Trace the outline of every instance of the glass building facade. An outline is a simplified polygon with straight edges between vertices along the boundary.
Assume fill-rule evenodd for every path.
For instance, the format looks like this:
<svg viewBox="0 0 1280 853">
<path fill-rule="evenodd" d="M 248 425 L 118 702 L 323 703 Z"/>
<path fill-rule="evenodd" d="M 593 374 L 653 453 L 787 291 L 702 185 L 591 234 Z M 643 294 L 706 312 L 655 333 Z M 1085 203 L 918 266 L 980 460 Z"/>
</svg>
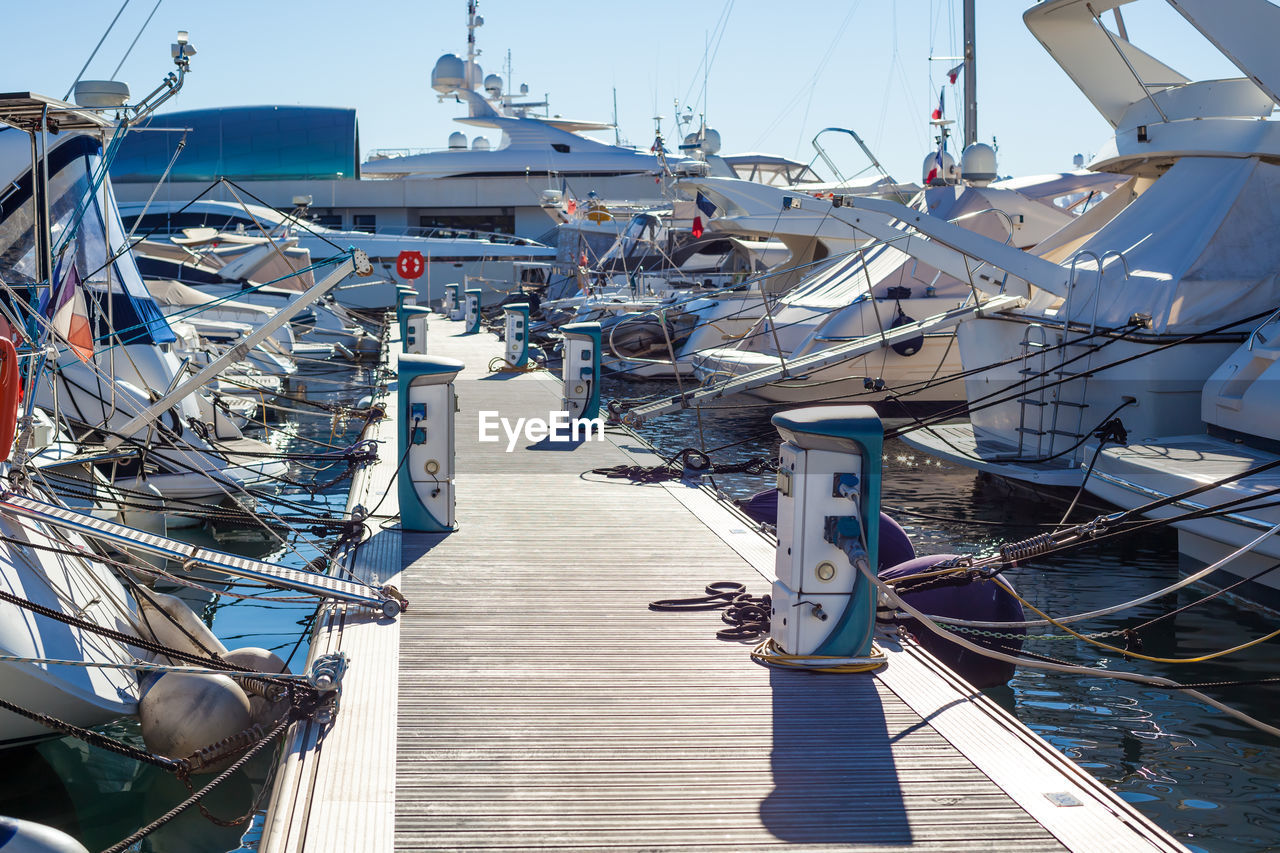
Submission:
<svg viewBox="0 0 1280 853">
<path fill-rule="evenodd" d="M 288 106 L 248 106 L 170 112 L 152 117 L 146 124 L 127 135 L 110 171 L 115 181 L 155 181 L 164 173 L 184 137 L 186 144 L 173 165 L 169 180 L 210 182 L 222 176 L 234 180 L 309 179 L 359 178 L 359 140 L 355 108 Z"/>
</svg>

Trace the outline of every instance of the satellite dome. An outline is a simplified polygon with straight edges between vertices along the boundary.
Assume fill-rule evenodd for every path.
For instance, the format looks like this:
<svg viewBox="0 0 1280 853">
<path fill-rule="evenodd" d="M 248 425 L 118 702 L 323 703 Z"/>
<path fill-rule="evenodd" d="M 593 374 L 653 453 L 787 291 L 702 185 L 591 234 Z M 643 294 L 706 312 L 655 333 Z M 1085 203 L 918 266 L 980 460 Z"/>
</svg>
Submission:
<svg viewBox="0 0 1280 853">
<path fill-rule="evenodd" d="M 696 133 L 690 133 L 684 137 L 683 142 L 683 146 L 695 146 L 698 142 L 698 138 Z"/>
<path fill-rule="evenodd" d="M 941 156 L 942 162 L 942 167 L 931 183 L 928 176 L 937 167 L 937 153 L 932 153 L 926 156 L 922 165 L 922 184 L 927 186 L 934 185 L 940 185 L 955 181 L 955 160 L 950 154 L 944 151 Z"/>
<path fill-rule="evenodd" d="M 703 133 L 702 137 L 701 150 L 708 155 L 715 155 L 721 148 L 721 137 L 718 131 L 711 128 L 706 128 Z"/>
<path fill-rule="evenodd" d="M 472 73 L 468 82 L 467 88 L 474 89 L 480 89 L 484 78 L 483 70 L 479 64 L 475 63 L 472 67 Z"/>
<path fill-rule="evenodd" d="M 483 87 L 491 96 L 496 97 L 501 94 L 503 86 L 503 79 L 498 75 L 492 74 L 484 77 Z"/>
<path fill-rule="evenodd" d="M 997 178 L 997 166 L 996 153 L 992 147 L 983 143 L 973 143 L 963 151 L 961 159 L 961 172 L 960 177 L 963 182 L 978 186 L 985 186 Z"/>
<path fill-rule="evenodd" d="M 459 131 L 456 131 L 450 134 L 448 141 L 448 148 L 451 150 L 465 150 L 467 147 L 467 139 L 465 134 Z"/>
<path fill-rule="evenodd" d="M 453 54 L 446 54 L 437 60 L 431 75 L 431 86 L 438 92 L 444 94 L 465 87 L 465 61 Z"/>
<path fill-rule="evenodd" d="M 490 142 L 485 136 L 476 136 L 472 143 L 472 149 L 478 151 L 485 151 L 490 150 Z"/>
</svg>

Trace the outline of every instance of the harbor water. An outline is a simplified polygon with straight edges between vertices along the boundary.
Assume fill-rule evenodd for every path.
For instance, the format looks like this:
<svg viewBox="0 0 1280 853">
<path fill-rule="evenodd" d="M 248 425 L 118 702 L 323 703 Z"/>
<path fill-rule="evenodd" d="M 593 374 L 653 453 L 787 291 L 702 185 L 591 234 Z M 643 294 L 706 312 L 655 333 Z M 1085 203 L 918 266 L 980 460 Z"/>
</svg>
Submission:
<svg viewBox="0 0 1280 853">
<path fill-rule="evenodd" d="M 1096 680 L 1020 667 L 1007 689 L 988 692 L 1024 723 L 1194 851 L 1280 850 L 1280 751 L 1274 738 L 1174 690 L 1164 690 L 1101 677 Z M 964 468 L 938 461 L 895 439 L 884 448 L 883 505 L 909 533 L 918 555 L 986 553 L 1005 543 L 1032 535 L 1061 520 L 1065 507 Z M 1122 537 L 1028 563 L 1007 573 L 1022 596 L 1050 616 L 1066 616 L 1130 600 L 1170 585 L 1180 577 L 1175 533 L 1169 528 L 1151 528 L 1133 537 Z M 1145 655 L 1170 658 L 1193 658 L 1242 644 L 1275 630 L 1275 614 L 1223 595 L 1198 604 L 1214 589 L 1196 584 L 1132 610 L 1085 624 L 1090 633 L 1140 626 Z M 779 440 L 768 419 L 778 407 L 752 406 L 749 399 L 735 398 L 719 409 L 685 412 L 649 422 L 639 432 L 664 452 L 733 445 L 710 454 L 720 464 L 775 457 Z M 1274 679 L 1275 641 L 1207 663 L 1163 664 L 1129 660 L 1072 638 L 1029 640 L 1027 651 L 1104 671 L 1127 671 L 1167 677 L 1186 685 Z M 1209 695 L 1262 720 L 1273 721 L 1280 682 L 1202 688 Z M 738 499 L 773 485 L 772 476 L 729 474 L 714 478 L 716 487 Z M 674 393 L 670 382 L 615 383 L 606 389 L 605 399 Z M 690 577 L 691 589 L 719 578 Z M 1077 508 L 1071 519 L 1088 520 L 1092 511 Z"/>
</svg>

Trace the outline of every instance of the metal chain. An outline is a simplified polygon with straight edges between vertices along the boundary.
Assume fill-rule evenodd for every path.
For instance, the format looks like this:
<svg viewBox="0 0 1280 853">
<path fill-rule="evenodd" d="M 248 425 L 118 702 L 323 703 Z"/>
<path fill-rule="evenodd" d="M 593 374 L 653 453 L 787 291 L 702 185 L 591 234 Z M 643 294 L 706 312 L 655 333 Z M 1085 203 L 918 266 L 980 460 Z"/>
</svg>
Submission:
<svg viewBox="0 0 1280 853">
<path fill-rule="evenodd" d="M 1000 632 L 946 623 L 939 623 L 946 629 L 988 638 L 1016 640 L 1077 640 L 1081 637 L 1068 634 L 1019 634 L 1011 632 Z M 1091 639 L 1099 639 L 1123 637 L 1127 633 L 1127 629 L 1119 629 L 1110 631 L 1085 634 L 1079 636 Z"/>
</svg>

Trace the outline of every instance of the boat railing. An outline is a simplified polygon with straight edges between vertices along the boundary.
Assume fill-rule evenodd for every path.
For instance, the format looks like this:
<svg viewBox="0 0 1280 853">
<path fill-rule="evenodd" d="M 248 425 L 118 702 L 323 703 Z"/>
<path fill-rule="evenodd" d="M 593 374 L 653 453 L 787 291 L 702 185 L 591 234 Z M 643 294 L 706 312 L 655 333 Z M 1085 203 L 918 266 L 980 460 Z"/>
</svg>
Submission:
<svg viewBox="0 0 1280 853">
<path fill-rule="evenodd" d="M 444 239 L 471 239 L 497 244 L 543 248 L 552 248 L 534 239 L 504 233 L 467 229 L 430 227 L 400 226 L 379 227 L 371 230 L 356 228 L 338 229 L 317 226 L 314 222 L 298 221 L 297 226 L 300 230 L 319 236 L 328 236 L 358 234 L 387 237 L 414 237 Z M 161 225 L 147 230 L 150 236 L 182 236 L 189 226 Z M 279 227 L 271 228 L 271 236 L 278 236 Z M 249 235 L 249 228 L 244 232 Z M 219 229 L 229 231 L 235 229 Z"/>
<path fill-rule="evenodd" d="M 373 149 L 368 152 L 364 162 L 377 162 L 405 157 L 452 151 L 467 151 L 474 150 L 469 147 L 459 146 L 454 147 L 447 146 L 443 147 L 415 147 L 383 148 Z M 370 177 L 377 177 L 375 174 Z"/>
<path fill-rule="evenodd" d="M 547 245 L 532 239 L 501 232 L 496 232 L 472 229 L 431 226 L 383 226 L 371 232 L 361 232 L 381 236 L 402 236 L 444 239 L 473 239 L 496 243 L 524 246 L 543 247 Z M 349 232 L 360 231 L 360 229 L 343 229 Z"/>
</svg>

